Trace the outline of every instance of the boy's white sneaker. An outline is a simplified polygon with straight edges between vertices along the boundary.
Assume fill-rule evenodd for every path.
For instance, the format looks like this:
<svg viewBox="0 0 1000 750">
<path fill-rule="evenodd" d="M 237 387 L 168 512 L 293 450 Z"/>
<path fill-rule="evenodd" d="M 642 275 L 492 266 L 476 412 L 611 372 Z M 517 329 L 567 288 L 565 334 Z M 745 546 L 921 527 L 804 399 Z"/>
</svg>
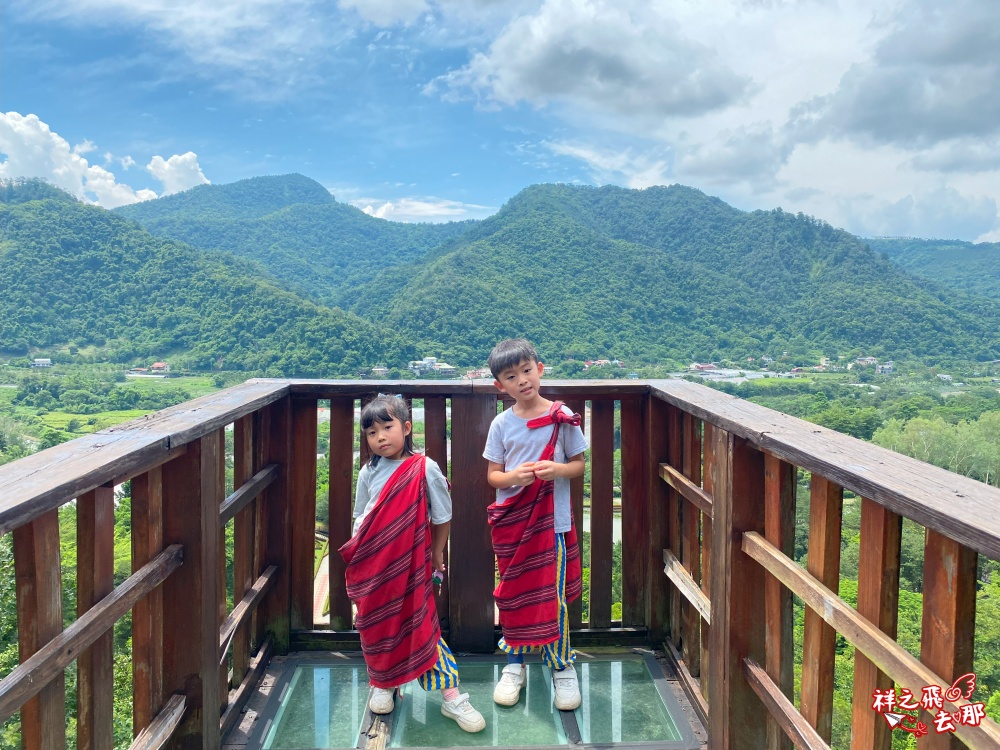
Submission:
<svg viewBox="0 0 1000 750">
<path fill-rule="evenodd" d="M 369 702 L 369 708 L 373 714 L 387 714 L 393 711 L 394 705 L 394 689 L 388 689 L 373 687 Z"/>
<path fill-rule="evenodd" d="M 442 715 L 455 720 L 460 728 L 467 732 L 474 733 L 482 731 L 486 725 L 484 717 L 469 703 L 468 694 L 462 693 L 453 701 L 444 700 L 441 709 Z"/>
<path fill-rule="evenodd" d="M 553 671 L 554 697 L 555 707 L 560 710 L 573 710 L 580 706 L 582 700 L 577 677 L 574 667 L 570 665 L 560 671 Z"/>
<path fill-rule="evenodd" d="M 526 682 L 526 667 L 522 664 L 514 664 L 505 665 L 500 679 L 495 688 L 493 696 L 495 703 L 504 706 L 512 706 L 518 703 L 521 690 Z"/>
</svg>

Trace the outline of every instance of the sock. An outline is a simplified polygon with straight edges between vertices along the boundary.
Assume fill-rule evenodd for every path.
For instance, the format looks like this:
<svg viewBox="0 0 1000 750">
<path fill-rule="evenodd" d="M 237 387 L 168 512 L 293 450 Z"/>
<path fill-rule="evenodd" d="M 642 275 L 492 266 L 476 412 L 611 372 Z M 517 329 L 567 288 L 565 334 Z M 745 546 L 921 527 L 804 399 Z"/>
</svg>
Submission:
<svg viewBox="0 0 1000 750">
<path fill-rule="evenodd" d="M 520 654 L 508 653 L 508 664 L 524 664 L 524 655 Z"/>
<path fill-rule="evenodd" d="M 460 693 L 458 687 L 448 688 L 442 690 L 442 695 L 446 701 L 453 701 L 459 697 Z"/>
</svg>

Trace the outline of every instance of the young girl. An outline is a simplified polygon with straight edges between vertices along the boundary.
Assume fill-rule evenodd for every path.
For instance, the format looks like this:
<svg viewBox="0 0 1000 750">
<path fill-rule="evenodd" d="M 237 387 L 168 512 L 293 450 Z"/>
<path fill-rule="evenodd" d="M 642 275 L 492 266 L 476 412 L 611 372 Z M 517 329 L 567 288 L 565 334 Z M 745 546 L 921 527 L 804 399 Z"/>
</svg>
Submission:
<svg viewBox="0 0 1000 750">
<path fill-rule="evenodd" d="M 486 728 L 483 716 L 469 703 L 468 695 L 459 693 L 457 664 L 441 634 L 433 593 L 432 570 L 442 574 L 451 516 L 451 502 L 447 481 L 435 461 L 414 452 L 408 406 L 400 397 L 380 395 L 362 409 L 361 428 L 372 455 L 358 475 L 353 538 L 339 550 L 346 561 L 347 592 L 358 608 L 356 622 L 373 690 L 368 704 L 373 713 L 384 714 L 393 711 L 395 689 L 415 678 L 424 690 L 441 689 L 443 694 L 442 715 L 452 719 L 466 732 L 478 732 Z"/>
</svg>

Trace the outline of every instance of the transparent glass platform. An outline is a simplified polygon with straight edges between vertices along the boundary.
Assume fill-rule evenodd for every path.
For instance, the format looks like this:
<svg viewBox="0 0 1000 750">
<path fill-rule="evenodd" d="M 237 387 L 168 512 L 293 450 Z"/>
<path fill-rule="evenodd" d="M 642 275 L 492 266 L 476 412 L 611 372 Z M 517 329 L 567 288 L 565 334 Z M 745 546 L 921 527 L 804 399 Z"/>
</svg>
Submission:
<svg viewBox="0 0 1000 750">
<path fill-rule="evenodd" d="M 618 654 L 604 657 L 580 659 L 576 664 L 583 704 L 572 713 L 554 709 L 550 670 L 538 661 L 528 663 L 528 680 L 518 705 L 504 708 L 493 703 L 492 692 L 506 661 L 504 657 L 460 657 L 461 689 L 487 720 L 484 732 L 468 734 L 441 713 L 442 695 L 437 691 L 423 691 L 415 681 L 401 687 L 393 713 L 384 717 L 388 734 L 388 748 L 498 747 L 557 748 L 593 745 L 684 750 L 700 747 L 653 656 Z M 317 750 L 364 747 L 377 721 L 367 709 L 369 689 L 366 669 L 361 658 L 332 660 L 326 664 L 312 654 L 305 660 L 288 659 L 246 748 L 270 750 Z"/>
</svg>

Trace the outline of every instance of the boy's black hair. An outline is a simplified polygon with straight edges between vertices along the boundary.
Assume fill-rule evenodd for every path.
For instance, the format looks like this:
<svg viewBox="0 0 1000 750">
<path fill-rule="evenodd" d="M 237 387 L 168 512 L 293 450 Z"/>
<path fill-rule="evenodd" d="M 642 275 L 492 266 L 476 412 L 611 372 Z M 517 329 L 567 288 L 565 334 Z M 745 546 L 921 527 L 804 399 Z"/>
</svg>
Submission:
<svg viewBox="0 0 1000 750">
<path fill-rule="evenodd" d="M 406 401 L 395 395 L 379 394 L 362 409 L 360 417 L 361 429 L 361 441 L 367 441 L 365 433 L 375 422 L 387 423 L 397 418 L 403 426 L 410 418 L 410 412 Z M 407 457 L 415 454 L 411 433 L 405 436 L 403 451 L 403 456 Z M 382 456 L 373 452 L 368 461 L 369 465 L 374 468 Z"/>
<path fill-rule="evenodd" d="M 525 339 L 508 339 L 500 342 L 492 350 L 488 360 L 488 365 L 494 378 L 498 381 L 500 373 L 509 368 L 517 365 L 523 361 L 539 362 L 539 357 L 533 345 Z"/>
</svg>

